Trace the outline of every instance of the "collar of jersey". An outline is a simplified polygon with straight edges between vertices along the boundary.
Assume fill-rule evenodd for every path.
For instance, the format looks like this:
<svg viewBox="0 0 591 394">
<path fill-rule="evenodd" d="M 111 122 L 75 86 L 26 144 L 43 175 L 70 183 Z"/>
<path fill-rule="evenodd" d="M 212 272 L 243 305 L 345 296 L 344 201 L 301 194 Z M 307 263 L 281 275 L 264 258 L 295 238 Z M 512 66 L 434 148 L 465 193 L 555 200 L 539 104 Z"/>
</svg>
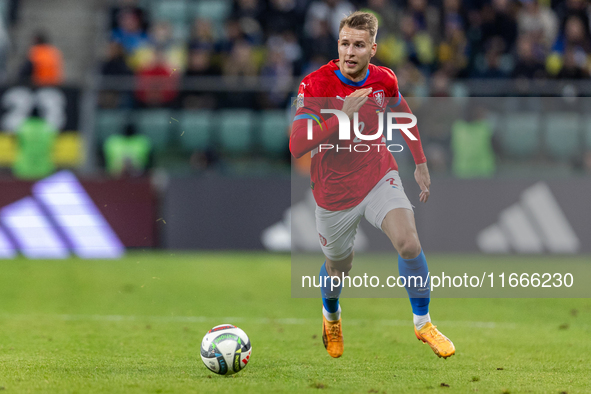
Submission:
<svg viewBox="0 0 591 394">
<path fill-rule="evenodd" d="M 369 68 L 368 68 L 366 76 L 364 79 L 358 82 L 354 82 L 347 78 L 343 75 L 340 69 L 334 70 L 334 71 L 336 75 L 340 80 L 342 82 L 348 85 L 357 87 L 362 86 L 364 85 L 367 80 L 369 76 L 370 72 Z"/>
</svg>

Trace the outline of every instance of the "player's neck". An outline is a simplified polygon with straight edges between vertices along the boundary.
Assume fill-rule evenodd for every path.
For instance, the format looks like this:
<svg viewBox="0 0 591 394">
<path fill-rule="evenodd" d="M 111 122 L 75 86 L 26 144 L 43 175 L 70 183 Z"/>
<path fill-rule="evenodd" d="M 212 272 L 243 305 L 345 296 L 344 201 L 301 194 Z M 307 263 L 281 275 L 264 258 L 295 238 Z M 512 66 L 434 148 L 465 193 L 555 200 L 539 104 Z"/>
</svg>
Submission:
<svg viewBox="0 0 591 394">
<path fill-rule="evenodd" d="M 339 67 L 342 75 L 353 82 L 359 82 L 363 80 L 367 75 L 369 64 L 357 73 L 353 75 L 346 73 L 342 66 L 339 63 Z"/>
</svg>

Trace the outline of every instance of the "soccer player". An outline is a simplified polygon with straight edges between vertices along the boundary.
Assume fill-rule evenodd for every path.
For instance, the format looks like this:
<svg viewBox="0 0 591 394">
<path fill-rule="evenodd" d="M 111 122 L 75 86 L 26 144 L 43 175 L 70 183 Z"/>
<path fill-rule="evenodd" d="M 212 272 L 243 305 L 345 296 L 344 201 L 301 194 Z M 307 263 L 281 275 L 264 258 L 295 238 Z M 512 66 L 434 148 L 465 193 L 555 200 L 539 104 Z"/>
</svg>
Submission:
<svg viewBox="0 0 591 394">
<path fill-rule="evenodd" d="M 326 259 L 320 270 L 321 289 L 323 305 L 323 342 L 330 357 L 341 357 L 344 349 L 339 298 L 341 287 L 332 289 L 330 277 L 347 275 L 352 266 L 354 240 L 359 220 L 364 216 L 370 223 L 388 236 L 398 253 L 399 276 L 420 276 L 423 281 L 407 281 L 406 289 L 411 302 L 416 338 L 430 345 L 437 356 L 447 358 L 455 353 L 454 344 L 432 324 L 429 313 L 429 292 L 427 263 L 417 234 L 412 206 L 403 189 L 394 158 L 385 145 L 386 140 L 366 141 L 359 139 L 339 140 L 339 117 L 321 113 L 321 109 L 337 109 L 346 114 L 354 126 L 354 114 L 358 111 L 359 131 L 365 135 L 375 134 L 378 129 L 378 115 L 388 111 L 411 113 L 405 100 L 399 93 L 396 75 L 389 68 L 372 65 L 370 61 L 378 49 L 375 39 L 379 23 L 373 14 L 362 12 L 356 12 L 341 20 L 338 44 L 339 59 L 330 62 L 304 78 L 299 88 L 296 115 L 294 119 L 289 148 L 296 159 L 311 151 L 311 185 L 317 206 L 315 213 L 321 246 Z M 417 127 L 408 129 L 412 137 L 402 133 L 416 163 L 415 178 L 421 189 L 420 201 L 426 203 L 429 197 L 430 178 Z M 313 118 L 312 135 L 308 134 L 308 120 Z M 365 143 L 370 148 L 356 149 L 358 143 Z M 409 119 L 401 117 L 398 123 L 409 123 Z"/>
</svg>

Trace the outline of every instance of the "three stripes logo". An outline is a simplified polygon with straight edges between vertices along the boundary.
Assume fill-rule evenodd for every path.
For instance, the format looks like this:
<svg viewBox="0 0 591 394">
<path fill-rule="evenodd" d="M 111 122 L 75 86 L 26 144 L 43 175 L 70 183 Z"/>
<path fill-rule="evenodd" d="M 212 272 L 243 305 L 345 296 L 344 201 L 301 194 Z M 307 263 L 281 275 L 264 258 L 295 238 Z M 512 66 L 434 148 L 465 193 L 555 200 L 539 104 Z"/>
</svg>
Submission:
<svg viewBox="0 0 591 394">
<path fill-rule="evenodd" d="M 511 252 L 524 253 L 541 253 L 546 251 L 552 253 L 577 253 L 580 248 L 580 241 L 547 184 L 543 182 L 539 182 L 524 191 L 519 202 L 501 211 L 498 222 L 484 229 L 478 233 L 476 241 L 480 250 L 486 253 L 507 253 Z"/>
<path fill-rule="evenodd" d="M 123 245 L 75 176 L 71 172 L 62 171 L 36 183 L 32 188 L 32 196 L 26 197 L 0 209 L 0 258 L 14 258 L 19 252 L 28 258 L 66 258 L 72 253 L 82 258 L 116 258 L 123 255 L 125 249 Z"/>
</svg>

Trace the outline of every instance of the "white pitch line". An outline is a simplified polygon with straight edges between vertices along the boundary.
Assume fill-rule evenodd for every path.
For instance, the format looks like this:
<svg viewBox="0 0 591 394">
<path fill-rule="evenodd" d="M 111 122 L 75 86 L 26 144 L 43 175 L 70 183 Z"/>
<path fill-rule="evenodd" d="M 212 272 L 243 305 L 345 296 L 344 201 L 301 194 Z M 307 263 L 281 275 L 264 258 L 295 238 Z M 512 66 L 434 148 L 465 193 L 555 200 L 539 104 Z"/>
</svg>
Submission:
<svg viewBox="0 0 591 394">
<path fill-rule="evenodd" d="M 103 321 L 120 322 L 133 321 L 171 323 L 201 323 L 213 321 L 218 322 L 223 322 L 231 324 L 236 323 L 279 324 L 290 325 L 304 325 L 317 323 L 319 319 L 305 318 L 280 318 L 276 319 L 270 318 L 248 317 L 218 317 L 196 316 L 147 316 L 125 315 L 89 315 L 67 314 L 48 315 L 40 314 L 0 314 L 0 318 L 19 319 L 42 318 L 54 319 L 64 321 Z M 519 326 L 515 323 L 503 322 L 454 321 L 437 321 L 436 323 L 443 326 L 457 326 L 473 328 L 506 329 L 515 329 Z M 412 326 L 412 320 L 383 320 L 361 319 L 346 319 L 346 324 L 351 325 L 376 324 L 391 326 Z"/>
</svg>

